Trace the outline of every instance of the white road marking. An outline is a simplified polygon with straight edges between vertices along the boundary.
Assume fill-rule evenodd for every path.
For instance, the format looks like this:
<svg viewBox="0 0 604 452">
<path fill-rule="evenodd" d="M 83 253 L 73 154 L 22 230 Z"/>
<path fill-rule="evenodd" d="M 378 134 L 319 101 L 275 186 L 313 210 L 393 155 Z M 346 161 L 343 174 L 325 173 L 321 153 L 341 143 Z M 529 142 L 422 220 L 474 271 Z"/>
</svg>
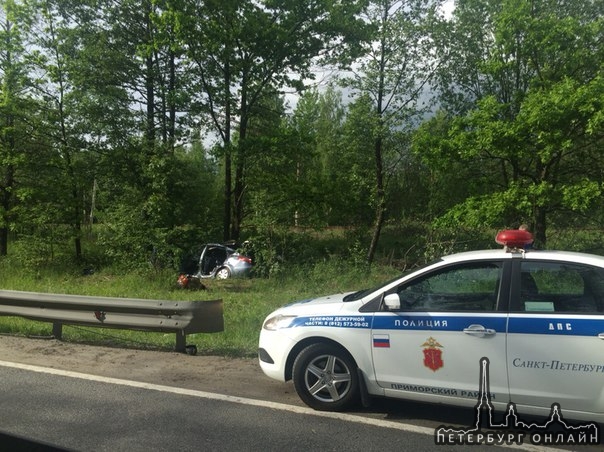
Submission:
<svg viewBox="0 0 604 452">
<path fill-rule="evenodd" d="M 0 360 L 0 366 L 17 369 L 65 377 L 118 385 L 135 388 L 143 389 L 214 400 L 285 411 L 298 414 L 303 414 L 322 417 L 378 427 L 387 428 L 408 432 L 433 436 L 436 431 L 432 428 L 424 427 L 385 420 L 368 418 L 344 413 L 317 411 L 312 409 L 279 403 L 203 391 L 168 386 L 122 379 L 94 375 L 18 363 L 9 362 Z M 510 445 L 501 447 L 517 448 L 523 450 L 545 452 L 551 451 L 560 452 L 560 450 L 526 444 L 521 446 Z"/>
</svg>

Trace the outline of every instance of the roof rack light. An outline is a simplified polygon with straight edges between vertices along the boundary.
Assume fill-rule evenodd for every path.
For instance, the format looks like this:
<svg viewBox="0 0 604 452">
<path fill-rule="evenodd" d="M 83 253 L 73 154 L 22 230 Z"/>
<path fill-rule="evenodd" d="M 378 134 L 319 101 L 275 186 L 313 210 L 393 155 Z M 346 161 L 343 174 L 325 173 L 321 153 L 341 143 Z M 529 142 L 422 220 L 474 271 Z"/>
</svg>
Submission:
<svg viewBox="0 0 604 452">
<path fill-rule="evenodd" d="M 515 229 L 513 230 L 505 230 L 501 231 L 497 234 L 495 239 L 497 244 L 502 245 L 509 248 L 518 248 L 522 249 L 533 242 L 533 237 L 531 233 L 526 230 Z"/>
</svg>

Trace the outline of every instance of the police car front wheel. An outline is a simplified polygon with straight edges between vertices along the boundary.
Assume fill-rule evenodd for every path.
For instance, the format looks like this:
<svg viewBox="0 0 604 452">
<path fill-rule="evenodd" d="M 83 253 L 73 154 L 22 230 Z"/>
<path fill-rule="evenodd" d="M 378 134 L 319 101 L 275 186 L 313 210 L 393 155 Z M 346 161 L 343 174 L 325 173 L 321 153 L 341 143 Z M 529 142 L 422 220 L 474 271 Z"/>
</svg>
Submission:
<svg viewBox="0 0 604 452">
<path fill-rule="evenodd" d="M 316 343 L 306 347 L 295 359 L 293 369 L 293 380 L 296 391 L 301 399 L 310 407 L 318 410 L 333 411 L 342 410 L 357 402 L 359 397 L 359 378 L 356 364 L 347 352 L 338 346 L 331 344 Z"/>
</svg>

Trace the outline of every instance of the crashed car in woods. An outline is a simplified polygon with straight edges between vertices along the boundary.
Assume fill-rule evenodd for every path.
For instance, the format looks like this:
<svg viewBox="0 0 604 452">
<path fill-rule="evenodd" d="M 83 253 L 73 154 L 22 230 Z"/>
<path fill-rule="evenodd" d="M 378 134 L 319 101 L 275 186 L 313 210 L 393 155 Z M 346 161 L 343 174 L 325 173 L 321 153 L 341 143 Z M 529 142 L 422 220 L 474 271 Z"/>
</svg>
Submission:
<svg viewBox="0 0 604 452">
<path fill-rule="evenodd" d="M 213 243 L 201 245 L 197 252 L 191 253 L 184 259 L 178 280 L 178 285 L 182 287 L 187 287 L 193 283 L 202 279 L 214 278 L 219 279 L 227 279 L 231 277 L 243 277 L 248 276 L 252 268 L 252 259 L 228 245 Z"/>
</svg>

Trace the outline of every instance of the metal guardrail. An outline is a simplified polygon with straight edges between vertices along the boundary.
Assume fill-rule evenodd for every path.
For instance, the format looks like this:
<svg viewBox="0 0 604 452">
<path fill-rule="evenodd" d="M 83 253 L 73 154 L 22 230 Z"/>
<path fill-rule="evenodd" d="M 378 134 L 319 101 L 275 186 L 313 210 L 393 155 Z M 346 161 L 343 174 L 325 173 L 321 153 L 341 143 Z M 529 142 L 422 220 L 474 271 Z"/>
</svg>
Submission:
<svg viewBox="0 0 604 452">
<path fill-rule="evenodd" d="M 172 301 L 69 295 L 0 290 L 0 316 L 16 316 L 34 320 L 53 323 L 53 336 L 60 340 L 62 336 L 62 325 L 79 325 L 145 331 L 176 333 L 176 351 L 184 352 L 186 348 L 186 334 L 201 333 L 211 333 L 224 331 L 223 308 L 222 300 L 198 301 Z"/>
</svg>

